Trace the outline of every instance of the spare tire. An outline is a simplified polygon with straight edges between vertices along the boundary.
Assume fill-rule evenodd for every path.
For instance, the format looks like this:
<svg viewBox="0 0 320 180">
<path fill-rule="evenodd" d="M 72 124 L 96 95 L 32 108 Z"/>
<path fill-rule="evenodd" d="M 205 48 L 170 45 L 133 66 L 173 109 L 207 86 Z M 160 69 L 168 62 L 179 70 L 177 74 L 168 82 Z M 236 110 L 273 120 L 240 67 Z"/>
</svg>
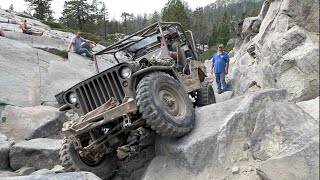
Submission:
<svg viewBox="0 0 320 180">
<path fill-rule="evenodd" d="M 163 72 L 156 72 L 148 75 L 141 79 L 138 85 L 136 90 L 137 96 L 137 103 L 139 108 L 139 112 L 142 114 L 142 118 L 146 120 L 147 125 L 148 125 L 159 134 L 163 136 L 175 137 L 179 137 L 185 135 L 193 128 L 194 124 L 195 115 L 193 106 L 191 101 L 187 93 L 179 82 L 169 75 Z"/>
</svg>

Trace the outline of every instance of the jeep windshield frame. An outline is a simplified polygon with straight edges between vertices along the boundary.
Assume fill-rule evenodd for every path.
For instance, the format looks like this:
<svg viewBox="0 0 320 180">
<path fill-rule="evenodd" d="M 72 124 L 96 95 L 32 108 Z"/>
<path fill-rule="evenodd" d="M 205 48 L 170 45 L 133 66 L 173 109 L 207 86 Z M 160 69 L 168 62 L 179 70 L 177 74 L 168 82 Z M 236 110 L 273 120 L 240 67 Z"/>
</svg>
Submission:
<svg viewBox="0 0 320 180">
<path fill-rule="evenodd" d="M 189 56 L 194 60 L 198 60 L 198 58 L 194 48 L 194 42 L 190 43 L 189 39 L 186 33 L 183 29 L 180 23 L 174 22 L 157 22 L 153 24 L 113 44 L 108 46 L 104 49 L 98 52 L 94 53 L 94 59 L 99 55 L 112 54 L 117 63 L 121 63 L 116 54 L 121 51 L 127 53 L 135 53 L 139 50 L 145 48 L 150 48 L 148 54 L 153 52 L 156 49 L 152 49 L 158 46 L 160 49 L 160 42 L 156 40 L 159 35 L 164 40 L 164 35 L 167 35 L 163 33 L 167 31 L 172 35 L 172 39 L 179 42 L 181 44 L 187 45 L 190 51 Z M 136 59 L 132 58 L 127 61 L 133 61 Z M 194 37 L 191 37 L 192 42 Z"/>
</svg>

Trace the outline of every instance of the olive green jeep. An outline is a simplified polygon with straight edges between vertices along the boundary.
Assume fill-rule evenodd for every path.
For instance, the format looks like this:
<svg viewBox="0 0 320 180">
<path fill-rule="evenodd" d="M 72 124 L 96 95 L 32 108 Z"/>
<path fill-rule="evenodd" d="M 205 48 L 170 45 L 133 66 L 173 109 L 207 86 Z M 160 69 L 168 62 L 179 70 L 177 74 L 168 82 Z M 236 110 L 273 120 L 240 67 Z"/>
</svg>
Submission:
<svg viewBox="0 0 320 180">
<path fill-rule="evenodd" d="M 185 135 L 193 128 L 195 119 L 194 106 L 201 106 L 214 103 L 215 99 L 212 84 L 206 77 L 203 64 L 199 61 L 195 49 L 195 45 L 191 31 L 184 31 L 179 23 L 169 22 L 157 22 L 94 54 L 94 60 L 97 70 L 97 74 L 90 78 L 79 83 L 67 90 L 56 95 L 61 111 L 65 111 L 71 109 L 79 115 L 80 119 L 76 121 L 70 121 L 64 124 L 63 131 L 65 138 L 60 151 L 60 159 L 64 168 L 69 171 L 90 171 L 102 178 L 107 179 L 112 176 L 116 168 L 118 147 L 125 145 L 130 132 L 140 127 L 150 128 L 161 136 L 178 137 Z M 104 56 L 112 57 L 117 64 L 109 69 L 100 72 L 96 60 L 97 56 Z M 171 58 L 165 39 L 165 35 L 170 35 L 175 46 L 177 59 Z"/>
</svg>

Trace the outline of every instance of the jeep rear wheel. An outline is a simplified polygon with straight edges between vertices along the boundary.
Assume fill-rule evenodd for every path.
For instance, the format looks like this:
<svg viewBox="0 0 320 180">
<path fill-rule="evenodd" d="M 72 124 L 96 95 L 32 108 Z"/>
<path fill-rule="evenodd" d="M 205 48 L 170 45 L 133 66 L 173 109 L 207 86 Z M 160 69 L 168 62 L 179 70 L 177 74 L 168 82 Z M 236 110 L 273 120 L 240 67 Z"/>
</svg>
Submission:
<svg viewBox="0 0 320 180">
<path fill-rule="evenodd" d="M 148 125 L 159 134 L 163 136 L 178 137 L 186 134 L 193 128 L 195 115 L 194 114 L 194 110 L 191 102 L 188 96 L 188 94 L 183 88 L 179 82 L 172 77 L 165 73 L 161 72 L 157 72 L 148 75 L 142 79 L 139 83 L 136 91 L 137 93 L 137 103 L 139 107 L 139 110 Z"/>
<path fill-rule="evenodd" d="M 103 179 L 107 179 L 111 177 L 114 173 L 116 169 L 117 165 L 117 157 L 116 155 L 111 153 L 99 158 L 91 158 L 81 157 L 78 152 L 75 148 L 72 142 L 72 140 L 65 138 L 63 141 L 59 154 L 60 156 L 61 165 L 65 168 L 66 171 L 89 171 L 95 174 L 101 178 Z"/>
<path fill-rule="evenodd" d="M 197 91 L 196 106 L 200 106 L 199 107 L 215 103 L 215 96 L 211 80 L 209 79 L 205 79 L 202 83 L 202 87 Z"/>
</svg>

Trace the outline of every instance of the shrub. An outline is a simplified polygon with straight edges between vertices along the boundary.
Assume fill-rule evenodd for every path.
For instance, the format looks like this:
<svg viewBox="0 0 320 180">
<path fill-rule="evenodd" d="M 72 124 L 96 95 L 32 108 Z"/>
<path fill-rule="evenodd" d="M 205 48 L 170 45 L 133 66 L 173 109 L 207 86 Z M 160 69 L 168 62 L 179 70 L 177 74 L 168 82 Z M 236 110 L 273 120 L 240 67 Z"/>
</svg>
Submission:
<svg viewBox="0 0 320 180">
<path fill-rule="evenodd" d="M 215 52 L 217 51 L 217 46 L 214 46 L 212 47 L 208 50 L 199 55 L 199 60 L 203 62 L 206 60 L 210 60 Z"/>
<path fill-rule="evenodd" d="M 105 46 L 107 46 L 111 44 L 107 42 L 103 37 L 95 35 L 95 34 L 84 32 L 82 32 L 82 36 L 83 38 L 91 40 L 96 42 L 97 43 L 101 44 Z"/>
<path fill-rule="evenodd" d="M 203 62 L 206 60 L 208 60 L 212 59 L 213 54 L 217 51 L 218 45 L 211 47 L 210 49 L 206 51 L 199 55 L 199 60 Z M 232 45 L 229 45 L 225 47 L 225 52 L 229 53 L 234 47 L 233 43 Z"/>
<path fill-rule="evenodd" d="M 64 50 L 60 50 L 55 48 L 45 48 L 35 47 L 38 49 L 43 50 L 50 53 L 61 57 L 65 59 L 68 59 L 68 52 Z"/>
<path fill-rule="evenodd" d="M 53 48 L 50 48 L 46 51 L 48 52 L 59 56 L 65 59 L 68 59 L 68 51 L 64 50 L 61 50 Z"/>
</svg>

